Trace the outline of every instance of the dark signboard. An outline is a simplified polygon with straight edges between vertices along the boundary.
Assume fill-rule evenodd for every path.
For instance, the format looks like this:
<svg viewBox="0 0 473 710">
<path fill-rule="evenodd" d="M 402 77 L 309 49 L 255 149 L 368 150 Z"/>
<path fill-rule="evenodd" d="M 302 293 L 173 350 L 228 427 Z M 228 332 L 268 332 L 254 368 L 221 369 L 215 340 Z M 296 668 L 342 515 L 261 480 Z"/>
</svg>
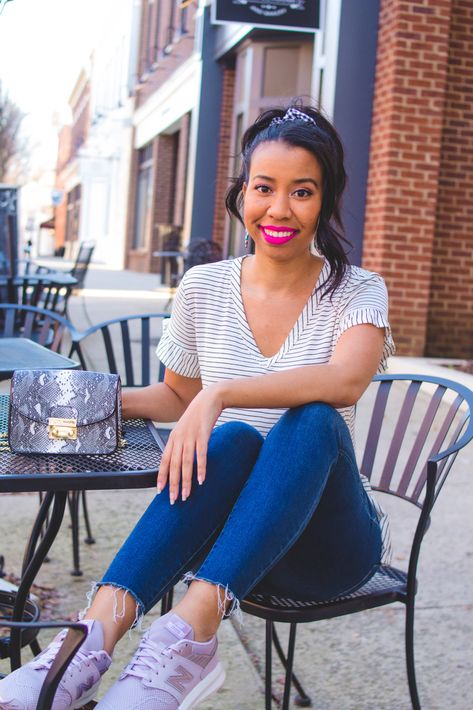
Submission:
<svg viewBox="0 0 473 710">
<path fill-rule="evenodd" d="M 222 24 L 230 22 L 248 24 L 258 27 L 266 27 L 278 29 L 288 29 L 298 31 L 314 31 L 320 28 L 320 0 L 273 0 L 269 2 L 265 0 L 213 0 L 212 11 L 212 22 Z"/>
<path fill-rule="evenodd" d="M 15 276 L 18 253 L 18 191 L 16 187 L 2 184 L 0 186 L 0 275 Z"/>
</svg>

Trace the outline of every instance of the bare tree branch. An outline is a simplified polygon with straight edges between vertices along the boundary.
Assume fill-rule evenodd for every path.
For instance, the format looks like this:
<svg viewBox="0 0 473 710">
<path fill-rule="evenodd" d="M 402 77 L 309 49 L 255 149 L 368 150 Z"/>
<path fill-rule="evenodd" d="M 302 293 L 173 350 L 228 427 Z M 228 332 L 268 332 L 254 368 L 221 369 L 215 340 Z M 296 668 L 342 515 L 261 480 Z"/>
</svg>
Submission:
<svg viewBox="0 0 473 710">
<path fill-rule="evenodd" d="M 26 145 L 21 136 L 20 132 L 22 122 L 25 116 L 16 104 L 12 101 L 0 81 L 0 182 L 7 182 L 17 178 L 24 168 L 26 155 Z"/>
</svg>

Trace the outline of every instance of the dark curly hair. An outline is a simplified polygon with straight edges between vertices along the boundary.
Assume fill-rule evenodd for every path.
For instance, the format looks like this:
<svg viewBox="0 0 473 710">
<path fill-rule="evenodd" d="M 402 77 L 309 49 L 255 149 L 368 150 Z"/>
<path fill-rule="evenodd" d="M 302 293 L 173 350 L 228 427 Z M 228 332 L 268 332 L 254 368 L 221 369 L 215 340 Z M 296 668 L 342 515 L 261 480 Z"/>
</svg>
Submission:
<svg viewBox="0 0 473 710">
<path fill-rule="evenodd" d="M 323 174 L 323 197 L 317 233 L 317 250 L 325 256 L 330 266 L 330 274 L 325 286 L 323 296 L 332 293 L 339 285 L 345 272 L 348 260 L 343 244 L 351 244 L 344 235 L 344 230 L 340 212 L 340 203 L 347 179 L 344 164 L 344 153 L 341 141 L 335 129 L 322 113 L 311 106 L 294 104 L 285 108 L 275 108 L 264 111 L 244 133 L 241 143 L 242 166 L 238 177 L 232 179 L 232 183 L 227 193 L 225 202 L 228 213 L 234 216 L 243 224 L 241 212 L 243 201 L 242 185 L 248 182 L 252 155 L 256 147 L 266 141 L 281 141 L 289 145 L 304 148 L 315 156 L 322 168 Z M 302 120 L 289 120 L 272 124 L 273 118 L 282 118 L 291 106 L 311 118 L 316 123 Z"/>
</svg>

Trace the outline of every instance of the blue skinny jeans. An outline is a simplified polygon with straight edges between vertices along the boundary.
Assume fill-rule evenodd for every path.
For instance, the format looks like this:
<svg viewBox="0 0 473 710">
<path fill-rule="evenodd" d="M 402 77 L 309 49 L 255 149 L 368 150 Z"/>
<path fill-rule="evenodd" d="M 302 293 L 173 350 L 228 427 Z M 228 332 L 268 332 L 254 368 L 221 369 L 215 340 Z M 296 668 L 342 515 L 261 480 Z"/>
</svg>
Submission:
<svg viewBox="0 0 473 710">
<path fill-rule="evenodd" d="M 239 422 L 229 422 L 215 428 L 209 441 L 206 482 L 199 487 L 194 469 L 192 493 L 185 503 L 178 499 L 171 507 L 167 488 L 155 497 L 117 554 L 100 583 L 128 590 L 138 602 L 138 611 L 147 613 L 184 574 L 224 587 L 232 603 L 229 614 L 238 608 L 238 601 L 251 591 L 307 600 L 323 600 L 357 589 L 376 571 L 381 555 L 381 535 L 376 513 L 361 483 L 350 434 L 340 414 L 328 404 L 312 403 L 288 410 L 274 426 L 265 440 L 252 426 Z"/>
</svg>

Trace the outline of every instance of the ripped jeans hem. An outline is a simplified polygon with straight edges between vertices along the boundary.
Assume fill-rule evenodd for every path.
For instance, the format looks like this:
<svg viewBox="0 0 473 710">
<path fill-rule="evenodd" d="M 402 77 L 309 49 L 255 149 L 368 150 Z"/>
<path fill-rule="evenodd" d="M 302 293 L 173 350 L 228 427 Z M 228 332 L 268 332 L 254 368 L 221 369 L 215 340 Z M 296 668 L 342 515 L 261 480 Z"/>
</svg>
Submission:
<svg viewBox="0 0 473 710">
<path fill-rule="evenodd" d="M 132 629 L 136 629 L 141 632 L 144 615 L 144 605 L 132 590 L 122 585 L 111 582 L 104 581 L 100 582 L 93 581 L 91 588 L 86 594 L 87 602 L 87 606 L 79 613 L 79 620 L 82 620 L 91 607 L 94 598 L 98 590 L 105 585 L 114 589 L 113 596 L 113 608 L 112 615 L 115 623 L 124 618 L 126 611 L 126 598 L 129 593 L 135 601 L 135 617 L 128 632 L 130 635 Z M 118 594 L 120 590 L 124 592 L 121 602 L 121 609 L 119 610 L 119 601 Z"/>
<path fill-rule="evenodd" d="M 234 617 L 239 623 L 241 628 L 243 625 L 243 617 L 240 606 L 240 602 L 233 592 L 229 589 L 228 585 L 224 585 L 218 582 L 201 576 L 191 571 L 185 573 L 181 580 L 184 583 L 189 585 L 193 581 L 203 581 L 216 587 L 218 610 L 221 619 Z M 223 590 L 224 594 L 220 595 L 220 590 Z M 227 609 L 227 603 L 230 603 L 229 607 Z"/>
</svg>

